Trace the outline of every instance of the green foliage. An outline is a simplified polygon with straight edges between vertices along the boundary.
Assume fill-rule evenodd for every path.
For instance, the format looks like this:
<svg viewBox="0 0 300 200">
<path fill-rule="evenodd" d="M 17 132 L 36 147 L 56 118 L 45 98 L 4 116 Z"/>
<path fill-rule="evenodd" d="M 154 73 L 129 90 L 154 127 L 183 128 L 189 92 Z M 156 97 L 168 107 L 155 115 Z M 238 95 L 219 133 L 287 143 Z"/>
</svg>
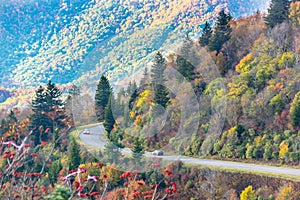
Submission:
<svg viewBox="0 0 300 200">
<path fill-rule="evenodd" d="M 67 118 L 65 108 L 65 104 L 63 100 L 61 100 L 62 92 L 58 89 L 56 85 L 50 81 L 47 86 L 46 89 L 41 86 L 36 90 L 35 96 L 31 103 L 33 114 L 29 116 L 30 122 L 29 129 L 33 129 L 34 141 L 36 145 L 42 141 L 46 141 L 51 138 L 48 138 L 49 132 L 53 132 L 55 128 L 61 128 L 65 127 L 65 123 L 62 121 Z M 50 127 L 50 131 L 46 133 L 45 130 Z"/>
<path fill-rule="evenodd" d="M 178 67 L 178 71 L 183 77 L 187 79 L 187 81 L 189 81 L 193 80 L 195 75 L 194 71 L 195 67 L 183 57 L 179 55 L 178 54 L 176 61 L 176 63 Z"/>
<path fill-rule="evenodd" d="M 8 123 L 12 123 L 10 124 L 15 123 L 19 122 L 18 121 L 17 116 L 16 118 L 15 114 L 13 110 L 11 110 L 8 116 Z"/>
<path fill-rule="evenodd" d="M 112 89 L 108 80 L 104 75 L 102 75 L 98 84 L 97 87 L 95 95 L 95 108 L 96 114 L 98 121 L 104 121 L 105 109 L 108 103 L 110 97 L 112 93 Z"/>
<path fill-rule="evenodd" d="M 292 126 L 294 126 L 295 127 L 300 125 L 300 92 L 298 92 L 295 96 L 291 104 L 290 111 L 291 122 Z"/>
<path fill-rule="evenodd" d="M 294 67 L 296 59 L 295 54 L 291 52 L 285 52 L 285 54 L 284 52 L 279 60 L 278 65 L 280 69 L 289 68 L 290 68 Z"/>
<path fill-rule="evenodd" d="M 104 152 L 103 152 L 105 156 L 104 160 L 108 162 L 109 163 L 118 163 L 118 160 L 119 162 L 122 155 L 119 150 L 119 147 L 114 144 L 113 142 L 109 141 L 105 144 L 105 147 Z"/>
<path fill-rule="evenodd" d="M 151 74 L 151 85 L 154 92 L 154 100 L 153 98 L 154 103 L 163 107 L 166 108 L 170 98 L 168 97 L 169 93 L 166 87 L 165 86 L 164 72 L 166 68 L 166 60 L 165 60 L 160 52 L 157 52 L 157 53 L 154 60 L 154 64 L 152 65 Z"/>
<path fill-rule="evenodd" d="M 68 152 L 68 161 L 69 169 L 76 170 L 80 164 L 81 162 L 80 154 L 80 150 L 78 145 L 73 137 L 70 140 L 70 142 Z"/>
<path fill-rule="evenodd" d="M 276 114 L 281 114 L 281 113 L 283 110 L 285 106 L 285 102 L 281 94 L 278 94 L 274 96 L 270 101 L 270 106 L 272 107 Z"/>
<path fill-rule="evenodd" d="M 215 25 L 213 34 L 209 43 L 209 47 L 210 51 L 216 51 L 218 55 L 224 43 L 228 41 L 230 39 L 230 35 L 232 30 L 229 23 L 231 21 L 232 17 L 231 15 L 226 13 L 225 10 L 221 10 L 217 19 L 216 25 Z"/>
<path fill-rule="evenodd" d="M 134 140 L 133 146 L 132 149 L 131 148 L 133 155 L 132 153 L 132 158 L 136 165 L 140 165 L 139 164 L 141 161 L 142 157 L 144 153 L 144 142 L 143 140 L 138 138 L 137 136 Z"/>
<path fill-rule="evenodd" d="M 105 108 L 104 123 L 104 125 L 103 123 L 108 139 L 110 139 L 110 135 L 112 130 L 113 130 L 115 123 L 114 114 L 113 116 L 112 107 L 114 102 L 114 98 L 113 95 L 110 95 L 108 102 L 108 103 Z"/>
<path fill-rule="evenodd" d="M 48 177 L 50 182 L 52 186 L 53 188 L 55 184 L 56 183 L 59 176 L 59 173 L 63 166 L 62 167 L 61 160 L 58 160 L 54 162 L 50 165 L 48 172 Z"/>
<path fill-rule="evenodd" d="M 47 200 L 67 200 L 71 197 L 72 193 L 73 192 L 70 192 L 69 188 L 65 187 L 67 186 L 62 186 L 58 185 L 55 188 L 55 189 L 52 194 L 51 194 L 47 196 L 46 197 Z"/>
<path fill-rule="evenodd" d="M 276 25 L 281 23 L 288 19 L 289 11 L 290 0 L 272 0 L 270 6 L 268 10 L 268 14 L 265 18 L 265 22 L 268 27 L 271 28 L 275 27 Z"/>
<path fill-rule="evenodd" d="M 203 30 L 202 28 L 202 33 L 200 39 L 199 37 L 199 42 L 200 46 L 202 46 L 203 47 L 208 45 L 211 37 L 212 35 L 213 30 L 212 29 L 208 22 L 206 21 Z"/>
</svg>

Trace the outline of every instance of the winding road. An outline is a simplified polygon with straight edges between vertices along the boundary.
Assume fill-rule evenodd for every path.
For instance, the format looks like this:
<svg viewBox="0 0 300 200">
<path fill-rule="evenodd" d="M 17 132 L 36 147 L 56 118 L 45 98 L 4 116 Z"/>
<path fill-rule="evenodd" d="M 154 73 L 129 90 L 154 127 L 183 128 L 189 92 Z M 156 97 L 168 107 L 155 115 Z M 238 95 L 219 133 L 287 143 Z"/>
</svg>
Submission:
<svg viewBox="0 0 300 200">
<path fill-rule="evenodd" d="M 239 169 L 239 170 L 264 173 L 271 173 L 281 175 L 285 175 L 294 176 L 300 179 L 300 169 L 289 168 L 285 167 L 279 167 L 263 165 L 252 164 L 218 160 L 206 159 L 192 158 L 184 156 L 170 156 L 167 155 L 163 156 L 158 156 L 164 159 L 170 161 L 175 161 L 180 160 L 185 163 L 190 163 L 202 165 L 206 166 L 219 167 L 223 167 L 233 169 Z M 106 141 L 102 140 L 104 131 L 103 125 L 99 125 L 89 128 L 91 134 L 86 134 L 80 133 L 79 137 L 82 141 L 88 145 L 99 148 L 104 148 Z M 130 149 L 121 149 L 121 153 L 122 152 L 126 154 L 131 154 Z M 148 157 L 153 157 L 150 152 L 144 154 Z"/>
</svg>

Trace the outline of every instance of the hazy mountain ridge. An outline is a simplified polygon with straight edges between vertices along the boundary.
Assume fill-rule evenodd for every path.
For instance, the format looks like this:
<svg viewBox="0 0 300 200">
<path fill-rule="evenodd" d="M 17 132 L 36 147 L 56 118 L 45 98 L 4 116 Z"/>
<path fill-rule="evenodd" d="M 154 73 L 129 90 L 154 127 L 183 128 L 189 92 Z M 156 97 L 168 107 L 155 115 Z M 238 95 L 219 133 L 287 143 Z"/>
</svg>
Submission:
<svg viewBox="0 0 300 200">
<path fill-rule="evenodd" d="M 2 67 L 0 75 L 7 79 L 25 85 L 37 85 L 46 82 L 50 79 L 59 83 L 67 83 L 79 79 L 81 83 L 96 81 L 100 73 L 105 72 L 114 80 L 119 80 L 136 71 L 146 62 L 150 60 L 152 53 L 162 48 L 168 48 L 169 44 L 175 44 L 181 41 L 185 34 L 189 32 L 193 36 L 198 36 L 204 21 L 213 21 L 221 8 L 228 8 L 235 17 L 253 12 L 263 2 L 257 1 L 250 2 L 212 1 L 172 1 L 166 0 L 158 2 L 150 0 L 146 1 L 92 1 L 86 2 L 77 0 L 46 3 L 42 1 L 37 3 L 31 2 L 17 4 L 9 4 L 0 8 L 4 10 L 13 9 L 19 21 L 14 31 L 11 27 L 13 15 L 9 17 L 7 12 L 1 24 L 3 30 L 1 36 L 4 42 L 0 51 Z M 22 31 L 23 37 L 17 40 L 18 34 Z M 9 37 L 12 40 L 4 40 Z"/>
</svg>

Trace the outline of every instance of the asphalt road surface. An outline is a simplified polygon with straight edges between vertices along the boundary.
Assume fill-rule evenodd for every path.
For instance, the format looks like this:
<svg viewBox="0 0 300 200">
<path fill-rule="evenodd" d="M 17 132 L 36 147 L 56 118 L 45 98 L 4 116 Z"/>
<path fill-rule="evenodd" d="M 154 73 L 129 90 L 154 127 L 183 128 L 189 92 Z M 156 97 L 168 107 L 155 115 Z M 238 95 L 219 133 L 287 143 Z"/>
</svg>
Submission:
<svg viewBox="0 0 300 200">
<path fill-rule="evenodd" d="M 264 165 L 260 165 L 245 163 L 234 162 L 217 160 L 207 159 L 192 158 L 183 156 L 170 156 L 164 155 L 166 156 L 158 156 L 164 159 L 170 161 L 175 161 L 180 160 L 183 162 L 196 164 L 208 166 L 219 167 L 223 167 L 242 170 L 255 172 L 272 173 L 285 175 L 298 176 L 300 177 L 300 169 L 296 169 L 283 167 L 268 166 Z M 80 133 L 79 137 L 83 142 L 87 144 L 101 149 L 105 147 L 106 141 L 102 140 L 104 132 L 104 128 L 103 125 L 100 125 L 89 128 L 91 134 L 86 134 Z M 126 154 L 131 154 L 130 149 L 121 149 L 121 153 L 122 152 Z M 150 157 L 154 157 L 150 152 L 146 153 L 145 152 L 145 156 Z"/>
</svg>

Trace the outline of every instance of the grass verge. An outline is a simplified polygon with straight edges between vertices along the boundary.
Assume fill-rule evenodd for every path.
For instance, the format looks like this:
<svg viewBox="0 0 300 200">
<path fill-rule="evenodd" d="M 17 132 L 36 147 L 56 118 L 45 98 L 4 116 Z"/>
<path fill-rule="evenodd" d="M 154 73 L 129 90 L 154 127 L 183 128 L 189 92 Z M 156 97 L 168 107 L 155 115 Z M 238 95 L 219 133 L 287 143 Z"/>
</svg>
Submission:
<svg viewBox="0 0 300 200">
<path fill-rule="evenodd" d="M 300 182 L 300 176 L 296 176 L 292 175 L 281 174 L 269 172 L 264 172 L 253 170 L 248 170 L 238 169 L 226 167 L 220 167 L 214 166 L 200 165 L 198 164 L 185 162 L 184 165 L 188 167 L 196 167 L 201 169 L 208 168 L 217 171 L 222 171 L 234 173 L 241 173 L 258 175 L 270 177 L 282 179 L 289 180 L 293 181 Z"/>
</svg>

